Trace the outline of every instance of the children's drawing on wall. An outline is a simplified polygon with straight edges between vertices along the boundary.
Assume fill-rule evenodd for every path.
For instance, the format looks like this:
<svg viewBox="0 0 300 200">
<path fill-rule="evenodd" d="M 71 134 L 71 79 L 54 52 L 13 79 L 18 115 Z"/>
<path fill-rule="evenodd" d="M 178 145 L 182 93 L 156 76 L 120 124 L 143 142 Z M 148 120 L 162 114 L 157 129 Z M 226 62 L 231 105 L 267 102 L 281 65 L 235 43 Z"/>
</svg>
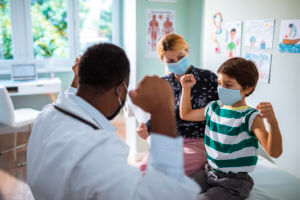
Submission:
<svg viewBox="0 0 300 200">
<path fill-rule="evenodd" d="M 225 39 L 225 43 L 221 43 L 225 46 L 224 47 L 220 49 L 224 49 L 224 54 L 226 58 L 228 58 L 240 56 L 241 46 L 241 36 L 242 22 L 240 21 L 236 21 L 238 22 L 234 22 L 226 23 L 225 28 L 225 32 L 226 34 Z"/>
<path fill-rule="evenodd" d="M 273 43 L 274 23 L 274 19 L 268 19 L 264 20 L 249 20 L 245 22 L 245 26 L 244 32 L 245 30 L 245 36 L 244 41 L 245 47 L 247 47 L 264 50 L 265 49 L 272 49 Z"/>
<path fill-rule="evenodd" d="M 281 23 L 281 27 L 279 43 L 279 50 L 280 52 L 295 53 L 300 53 L 300 19 L 296 20 L 282 20 Z"/>
<path fill-rule="evenodd" d="M 156 49 L 157 43 L 162 36 L 166 34 L 173 33 L 175 30 L 175 11 L 169 10 L 156 10 L 148 9 L 146 15 L 146 25 L 147 23 L 146 32 L 146 56 L 149 57 L 157 57 Z"/>
<path fill-rule="evenodd" d="M 249 60 L 253 61 L 256 65 L 258 69 L 259 73 L 259 80 L 265 83 L 269 83 L 270 81 L 270 77 L 271 59 L 271 54 L 269 53 L 256 53 L 246 52 L 244 57 Z"/>
<path fill-rule="evenodd" d="M 223 18 L 221 13 L 219 12 L 218 12 L 214 14 L 212 18 L 213 26 L 213 30 L 211 34 L 210 38 L 214 44 L 214 51 L 216 54 L 220 54 L 221 52 L 221 48 L 220 44 L 224 38 L 222 37 L 224 36 L 222 24 L 223 22 Z"/>
</svg>

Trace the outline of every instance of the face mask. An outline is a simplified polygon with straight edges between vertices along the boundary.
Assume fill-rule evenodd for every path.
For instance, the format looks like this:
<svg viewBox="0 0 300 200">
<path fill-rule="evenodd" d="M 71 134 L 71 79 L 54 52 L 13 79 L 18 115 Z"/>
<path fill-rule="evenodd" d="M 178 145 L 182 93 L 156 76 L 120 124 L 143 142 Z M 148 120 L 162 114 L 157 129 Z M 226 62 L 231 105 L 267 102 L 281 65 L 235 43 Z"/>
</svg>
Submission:
<svg viewBox="0 0 300 200">
<path fill-rule="evenodd" d="M 238 102 L 242 100 L 242 97 L 240 93 L 240 90 L 235 90 L 224 88 L 219 86 L 218 89 L 218 94 L 219 98 L 222 103 L 222 104 L 227 105 L 233 105 Z"/>
<path fill-rule="evenodd" d="M 177 75 L 181 75 L 185 74 L 186 71 L 189 66 L 188 57 L 186 56 L 182 58 L 182 59 L 175 63 L 166 63 L 167 67 L 168 67 L 168 71 Z"/>
<path fill-rule="evenodd" d="M 118 108 L 111 116 L 107 117 L 108 120 L 111 120 L 117 116 L 125 104 L 125 101 L 126 99 L 122 102 L 119 96 L 118 95 L 119 88 L 117 88 L 116 92 L 120 106 Z M 127 87 L 124 82 L 124 86 L 126 89 L 127 91 Z"/>
</svg>

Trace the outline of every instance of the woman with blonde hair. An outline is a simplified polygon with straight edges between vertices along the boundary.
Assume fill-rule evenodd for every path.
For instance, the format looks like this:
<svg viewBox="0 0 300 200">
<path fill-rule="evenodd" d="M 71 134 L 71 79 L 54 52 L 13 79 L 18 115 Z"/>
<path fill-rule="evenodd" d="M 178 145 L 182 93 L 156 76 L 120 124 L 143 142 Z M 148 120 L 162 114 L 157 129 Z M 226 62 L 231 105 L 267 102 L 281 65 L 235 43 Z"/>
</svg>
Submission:
<svg viewBox="0 0 300 200">
<path fill-rule="evenodd" d="M 189 54 L 189 48 L 187 43 L 181 35 L 172 33 L 173 34 L 168 34 L 162 37 L 159 42 L 157 48 L 157 52 L 159 57 L 164 64 L 169 74 L 161 78 L 166 80 L 170 83 L 174 93 L 175 99 L 175 107 L 177 131 L 177 135 L 184 137 L 184 164 L 186 174 L 191 176 L 196 172 L 203 168 L 206 162 L 206 153 L 204 143 L 204 138 L 205 122 L 186 121 L 181 119 L 179 114 L 180 96 L 181 98 L 182 88 L 180 82 L 180 78 L 185 74 L 193 74 L 196 80 L 196 85 L 192 87 L 191 92 L 192 109 L 205 107 L 209 102 L 218 99 L 217 86 L 218 86 L 217 77 L 212 71 L 197 68 L 189 64 L 188 56 Z M 148 136 L 150 131 L 149 129 L 151 121 L 146 124 L 141 123 L 137 129 L 137 134 L 145 140 Z M 140 166 L 141 171 L 146 170 L 147 158 L 145 158 Z"/>
</svg>

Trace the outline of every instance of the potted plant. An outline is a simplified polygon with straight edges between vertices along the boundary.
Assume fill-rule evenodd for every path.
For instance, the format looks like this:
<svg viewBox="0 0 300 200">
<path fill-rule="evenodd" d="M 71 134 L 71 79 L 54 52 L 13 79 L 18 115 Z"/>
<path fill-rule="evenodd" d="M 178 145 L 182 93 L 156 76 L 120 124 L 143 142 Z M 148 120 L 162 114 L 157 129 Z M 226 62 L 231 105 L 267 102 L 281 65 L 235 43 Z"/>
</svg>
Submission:
<svg viewBox="0 0 300 200">
<path fill-rule="evenodd" d="M 51 39 L 48 43 L 48 44 L 43 43 L 39 43 L 38 45 L 42 51 L 42 55 L 44 58 L 44 66 L 49 69 L 50 73 L 50 77 L 53 78 L 54 78 L 54 72 L 52 70 L 52 56 L 57 48 L 57 46 L 55 44 L 54 39 Z"/>
</svg>

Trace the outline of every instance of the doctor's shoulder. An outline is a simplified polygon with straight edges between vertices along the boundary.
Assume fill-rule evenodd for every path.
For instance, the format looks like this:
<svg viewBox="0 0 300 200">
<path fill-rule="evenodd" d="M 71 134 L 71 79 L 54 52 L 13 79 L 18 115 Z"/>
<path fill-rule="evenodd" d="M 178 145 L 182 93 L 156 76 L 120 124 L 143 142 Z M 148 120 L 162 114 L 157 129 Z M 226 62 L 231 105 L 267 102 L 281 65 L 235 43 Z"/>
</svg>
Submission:
<svg viewBox="0 0 300 200">
<path fill-rule="evenodd" d="M 49 104 L 45 106 L 44 106 L 38 115 L 34 123 L 34 124 L 38 125 L 37 124 L 43 125 L 41 124 L 46 124 L 48 123 L 50 125 L 55 122 L 56 124 L 57 120 L 56 119 L 57 115 L 56 115 L 57 113 L 55 109 L 54 108 L 53 104 Z"/>
<path fill-rule="evenodd" d="M 53 104 L 48 104 L 42 108 L 42 111 L 51 109 L 53 106 Z"/>
<path fill-rule="evenodd" d="M 52 107 L 53 109 L 53 105 L 51 104 L 47 104 L 49 105 L 44 106 L 38 115 L 35 121 L 35 122 L 39 121 L 51 112 L 52 109 L 53 111 Z"/>
</svg>

